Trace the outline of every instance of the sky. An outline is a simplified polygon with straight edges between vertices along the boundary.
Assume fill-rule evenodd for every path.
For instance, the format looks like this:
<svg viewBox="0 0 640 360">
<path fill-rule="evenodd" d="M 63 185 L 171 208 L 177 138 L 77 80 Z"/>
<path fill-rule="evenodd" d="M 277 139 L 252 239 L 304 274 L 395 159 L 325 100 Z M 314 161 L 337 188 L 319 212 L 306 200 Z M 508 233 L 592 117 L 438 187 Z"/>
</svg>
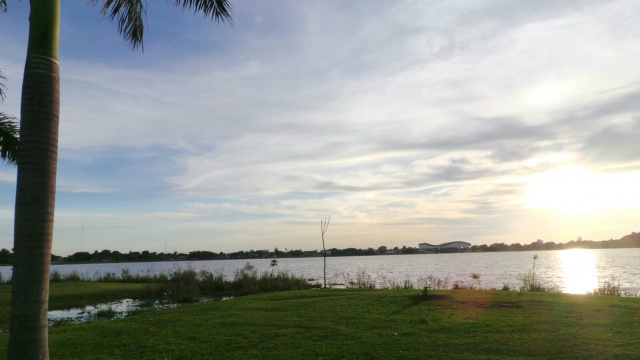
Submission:
<svg viewBox="0 0 640 360">
<path fill-rule="evenodd" d="M 144 51 L 132 50 L 117 32 L 117 24 L 101 17 L 98 7 L 82 1 L 63 1 L 60 38 L 61 98 L 60 148 L 53 253 L 59 255 L 98 250 L 177 252 L 200 250 L 228 252 L 255 249 L 321 249 L 320 219 L 331 216 L 326 238 L 327 248 L 412 246 L 456 240 L 479 244 L 544 241 L 565 242 L 575 239 L 606 240 L 639 231 L 640 205 L 640 28 L 637 24 L 640 2 L 633 0 L 591 1 L 513 0 L 401 1 L 247 1 L 233 1 L 233 24 L 220 24 L 164 1 L 148 1 Z M 19 116 L 20 90 L 28 33 L 28 2 L 9 1 L 8 12 L 0 14 L 0 67 L 7 78 L 6 100 L 0 104 L 0 111 Z M 0 247 L 12 248 L 16 168 L 0 163 Z"/>
</svg>

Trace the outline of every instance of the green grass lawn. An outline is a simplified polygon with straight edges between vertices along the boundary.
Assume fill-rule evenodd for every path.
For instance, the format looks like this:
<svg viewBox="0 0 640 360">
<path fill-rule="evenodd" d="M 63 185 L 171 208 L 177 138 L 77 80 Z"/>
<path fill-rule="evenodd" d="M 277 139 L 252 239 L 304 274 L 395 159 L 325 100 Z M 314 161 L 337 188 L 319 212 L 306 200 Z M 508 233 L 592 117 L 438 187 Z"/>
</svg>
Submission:
<svg viewBox="0 0 640 360">
<path fill-rule="evenodd" d="M 133 283 L 112 283 L 90 282 L 62 282 L 50 284 L 49 310 L 67 309 L 75 307 L 83 307 L 87 305 L 94 305 L 100 303 L 141 296 L 145 293 L 146 285 Z M 9 327 L 9 316 L 11 297 L 11 285 L 0 285 L 0 331 L 6 331 Z"/>
<path fill-rule="evenodd" d="M 178 309 L 146 312 L 119 320 L 56 327 L 50 330 L 51 359 L 288 359 L 292 358 L 325 359 L 509 359 L 517 358 L 540 359 L 640 359 L 640 298 L 492 291 L 433 291 L 429 301 L 418 301 L 420 290 L 316 290 L 253 295 L 215 303 L 188 306 Z M 0 334 L 0 347 L 5 350 L 9 334 Z"/>
</svg>

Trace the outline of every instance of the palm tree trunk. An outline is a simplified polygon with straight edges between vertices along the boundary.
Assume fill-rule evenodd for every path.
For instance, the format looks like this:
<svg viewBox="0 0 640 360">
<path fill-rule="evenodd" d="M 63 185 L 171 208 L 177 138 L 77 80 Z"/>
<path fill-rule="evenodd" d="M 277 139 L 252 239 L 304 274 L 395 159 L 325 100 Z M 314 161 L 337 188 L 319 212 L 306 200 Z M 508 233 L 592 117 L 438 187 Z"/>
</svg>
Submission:
<svg viewBox="0 0 640 360">
<path fill-rule="evenodd" d="M 60 0 L 31 0 L 29 43 L 25 67 L 22 92 L 20 142 L 15 214 L 14 241 L 14 262 L 12 280 L 11 322 L 8 355 L 10 359 L 48 359 L 47 315 L 49 290 L 49 276 L 55 202 L 60 96 L 58 54 Z"/>
</svg>

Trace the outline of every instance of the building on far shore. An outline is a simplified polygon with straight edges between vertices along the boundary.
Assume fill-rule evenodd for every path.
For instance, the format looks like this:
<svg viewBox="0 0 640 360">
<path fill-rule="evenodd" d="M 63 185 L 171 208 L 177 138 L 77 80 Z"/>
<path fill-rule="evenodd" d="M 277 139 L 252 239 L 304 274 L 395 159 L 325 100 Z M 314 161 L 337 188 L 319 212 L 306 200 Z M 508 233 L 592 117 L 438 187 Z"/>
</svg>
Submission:
<svg viewBox="0 0 640 360">
<path fill-rule="evenodd" d="M 427 243 L 419 243 L 419 250 L 422 252 L 439 252 L 446 249 L 448 253 L 453 251 L 458 252 L 466 250 L 470 248 L 471 244 L 466 242 L 460 241 L 454 241 L 450 242 L 447 242 L 436 245 L 431 244 Z"/>
</svg>

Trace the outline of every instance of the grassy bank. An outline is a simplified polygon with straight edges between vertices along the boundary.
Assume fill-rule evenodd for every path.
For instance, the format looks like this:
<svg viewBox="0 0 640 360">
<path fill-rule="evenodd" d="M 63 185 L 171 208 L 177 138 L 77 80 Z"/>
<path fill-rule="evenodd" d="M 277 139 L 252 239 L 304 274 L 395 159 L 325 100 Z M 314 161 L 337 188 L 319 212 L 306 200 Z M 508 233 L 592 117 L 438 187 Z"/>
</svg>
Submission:
<svg viewBox="0 0 640 360">
<path fill-rule="evenodd" d="M 66 309 L 75 307 L 79 307 L 128 298 L 138 298 L 143 296 L 146 291 L 146 284 L 122 283 L 99 283 L 77 282 L 61 282 L 59 283 L 51 283 L 49 307 L 50 310 Z M 0 285 L 0 331 L 6 331 L 9 327 L 9 316 L 11 297 L 11 285 Z"/>
<path fill-rule="evenodd" d="M 405 359 L 443 358 L 458 359 L 563 358 L 586 359 L 637 358 L 640 348 L 640 299 L 608 296 L 594 296 L 496 291 L 433 291 L 428 301 L 419 300 L 420 291 L 416 290 L 315 290 L 253 295 L 220 302 L 138 314 L 122 320 L 62 326 L 50 330 L 51 357 L 57 359 L 242 359 L 246 358 Z M 0 333 L 0 347 L 5 350 L 8 336 Z"/>
</svg>

